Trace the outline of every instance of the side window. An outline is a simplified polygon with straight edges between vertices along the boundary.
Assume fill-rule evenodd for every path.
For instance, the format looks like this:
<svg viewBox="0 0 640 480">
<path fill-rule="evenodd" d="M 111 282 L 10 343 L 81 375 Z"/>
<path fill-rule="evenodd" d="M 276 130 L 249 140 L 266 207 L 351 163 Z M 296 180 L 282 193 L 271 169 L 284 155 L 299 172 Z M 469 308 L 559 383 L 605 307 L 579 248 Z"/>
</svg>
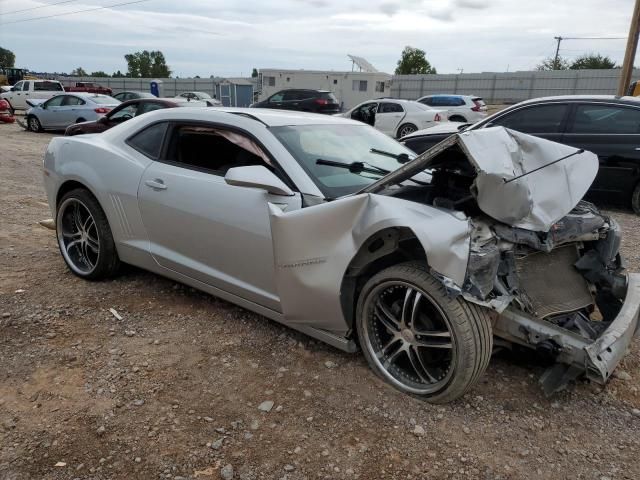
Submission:
<svg viewBox="0 0 640 480">
<path fill-rule="evenodd" d="M 373 102 L 369 102 L 371 103 L 366 103 L 362 105 L 353 111 L 350 118 L 362 121 L 366 121 L 366 117 L 370 115 L 375 113 L 377 109 L 377 103 Z"/>
<path fill-rule="evenodd" d="M 423 98 L 425 99 L 420 100 L 420 103 L 422 103 L 426 105 L 431 106 L 433 105 L 433 98 L 429 97 L 427 98 Z"/>
<path fill-rule="evenodd" d="M 139 115 L 152 111 L 165 108 L 165 106 L 158 103 L 147 102 L 140 104 L 137 114 Z"/>
<path fill-rule="evenodd" d="M 302 97 L 301 92 L 293 90 L 289 90 L 284 92 L 282 101 L 291 101 L 298 100 Z"/>
<path fill-rule="evenodd" d="M 44 105 L 48 108 L 51 107 L 57 107 L 62 105 L 64 100 L 68 96 L 64 95 L 60 95 L 53 97 L 47 101 L 46 101 Z"/>
<path fill-rule="evenodd" d="M 464 106 L 466 103 L 464 99 L 459 97 L 457 98 L 456 98 L 454 103 L 453 106 Z"/>
<path fill-rule="evenodd" d="M 249 139 L 241 135 L 214 127 L 194 125 L 178 125 L 173 128 L 167 154 L 167 159 L 182 166 L 205 170 L 211 173 L 224 176 L 229 168 L 244 166 L 260 165 L 269 168 L 266 162 L 256 153 L 261 153 L 260 149 Z"/>
<path fill-rule="evenodd" d="M 403 108 L 400 104 L 392 103 L 380 103 L 379 113 L 391 113 L 404 112 Z"/>
<path fill-rule="evenodd" d="M 29 91 L 31 82 L 27 81 L 25 81 L 22 86 L 22 91 Z"/>
<path fill-rule="evenodd" d="M 584 104 L 577 106 L 573 123 L 568 129 L 568 133 L 587 134 L 640 134 L 640 110 L 630 107 L 607 105 Z"/>
<path fill-rule="evenodd" d="M 64 96 L 64 100 L 63 101 L 62 106 L 74 106 L 83 105 L 87 102 L 77 97 L 73 96 Z"/>
<path fill-rule="evenodd" d="M 283 92 L 278 92 L 269 98 L 269 103 L 275 103 L 282 102 L 283 100 L 284 95 Z"/>
<path fill-rule="evenodd" d="M 159 157 L 163 141 L 167 127 L 167 123 L 159 123 L 150 126 L 140 131 L 128 139 L 127 142 L 130 146 L 147 156 L 153 159 L 157 159 Z"/>
<path fill-rule="evenodd" d="M 137 108 L 137 104 L 132 104 L 126 106 L 109 116 L 109 120 L 115 122 L 121 122 L 133 118 L 136 114 Z"/>
<path fill-rule="evenodd" d="M 494 125 L 498 125 L 525 133 L 537 134 L 552 133 L 561 133 L 561 126 L 568 109 L 568 105 L 564 104 L 551 104 L 547 105 L 540 105 L 523 108 L 511 113 L 505 115 L 492 122 Z"/>
<path fill-rule="evenodd" d="M 13 87 L 14 90 L 15 88 L 15 91 L 21 91 L 24 83 L 23 81 L 19 81 L 21 82 L 17 82 Z"/>
</svg>

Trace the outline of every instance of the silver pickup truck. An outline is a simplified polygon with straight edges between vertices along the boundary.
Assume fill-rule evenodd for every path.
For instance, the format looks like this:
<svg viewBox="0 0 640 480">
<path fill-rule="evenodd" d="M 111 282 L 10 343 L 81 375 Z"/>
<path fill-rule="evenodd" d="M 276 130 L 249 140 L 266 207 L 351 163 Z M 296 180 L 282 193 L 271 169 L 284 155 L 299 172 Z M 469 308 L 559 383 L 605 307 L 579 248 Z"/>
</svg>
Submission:
<svg viewBox="0 0 640 480">
<path fill-rule="evenodd" d="M 39 99 L 46 100 L 65 91 L 63 86 L 59 81 L 51 80 L 24 80 L 18 82 L 11 87 L 10 91 L 0 94 L 0 98 L 7 100 L 13 110 L 25 110 L 31 107 L 25 102 L 30 99 Z"/>
</svg>

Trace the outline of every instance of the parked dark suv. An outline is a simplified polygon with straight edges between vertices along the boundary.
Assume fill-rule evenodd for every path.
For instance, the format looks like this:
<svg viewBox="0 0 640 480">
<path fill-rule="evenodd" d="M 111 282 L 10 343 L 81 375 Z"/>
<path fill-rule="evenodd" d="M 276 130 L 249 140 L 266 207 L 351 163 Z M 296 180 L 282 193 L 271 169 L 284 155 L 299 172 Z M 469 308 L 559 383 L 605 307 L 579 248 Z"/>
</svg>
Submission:
<svg viewBox="0 0 640 480">
<path fill-rule="evenodd" d="M 277 92 L 265 100 L 252 104 L 251 107 L 256 108 L 270 108 L 311 112 L 315 113 L 334 114 L 340 112 L 340 105 L 333 93 L 329 91 L 321 90 L 297 89 L 289 89 Z"/>
<path fill-rule="evenodd" d="M 640 216 L 640 99 L 632 97 L 596 96 L 565 96 L 534 99 L 519 103 L 501 111 L 471 126 L 457 123 L 443 124 L 405 136 L 401 142 L 417 153 L 421 153 L 452 134 L 465 129 L 475 129 L 493 126 L 500 126 L 591 151 L 599 156 L 599 170 L 587 196 L 597 202 L 631 207 Z"/>
</svg>

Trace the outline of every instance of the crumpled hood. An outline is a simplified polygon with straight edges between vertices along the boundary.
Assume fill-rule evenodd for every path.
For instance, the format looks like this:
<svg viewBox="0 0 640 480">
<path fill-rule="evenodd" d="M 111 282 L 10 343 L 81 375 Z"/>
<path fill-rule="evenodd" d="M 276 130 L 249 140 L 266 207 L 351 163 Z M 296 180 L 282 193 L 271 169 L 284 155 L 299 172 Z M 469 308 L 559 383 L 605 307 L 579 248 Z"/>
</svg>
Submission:
<svg viewBox="0 0 640 480">
<path fill-rule="evenodd" d="M 494 127 L 463 132 L 449 137 L 406 164 L 366 188 L 362 192 L 375 193 L 390 185 L 400 183 L 436 163 L 435 159 L 445 150 L 459 146 L 477 173 L 471 191 L 480 209 L 492 218 L 512 226 L 529 230 L 547 232 L 552 225 L 569 213 L 585 194 L 596 176 L 598 168 L 598 160 L 595 154 L 572 147 L 500 127 Z M 546 165 L 546 167 L 511 182 L 506 181 Z M 571 154 L 572 156 L 554 164 L 547 165 L 554 161 Z"/>
</svg>

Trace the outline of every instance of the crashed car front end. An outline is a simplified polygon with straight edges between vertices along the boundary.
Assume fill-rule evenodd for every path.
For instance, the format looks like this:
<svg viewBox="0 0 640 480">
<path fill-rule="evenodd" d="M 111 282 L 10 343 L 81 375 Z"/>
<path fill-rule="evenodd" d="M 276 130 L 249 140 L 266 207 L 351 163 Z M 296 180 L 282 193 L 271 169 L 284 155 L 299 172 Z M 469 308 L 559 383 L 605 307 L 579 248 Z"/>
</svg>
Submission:
<svg viewBox="0 0 640 480">
<path fill-rule="evenodd" d="M 492 128 L 450 137 L 364 191 L 419 201 L 437 208 L 462 213 L 468 218 L 470 231 L 469 255 L 463 284 L 436 270 L 433 274 L 442 281 L 452 295 L 461 295 L 468 301 L 495 310 L 493 332 L 503 346 L 519 345 L 534 349 L 554 363 L 541 380 L 547 394 L 560 390 L 570 381 L 583 375 L 596 382 L 605 383 L 626 352 L 638 329 L 638 315 L 640 308 L 640 274 L 626 274 L 619 251 L 621 236 L 618 224 L 591 204 L 581 200 L 597 171 L 597 158 L 594 154 L 501 128 Z M 421 189 L 401 183 L 423 169 L 431 170 L 432 180 L 430 187 Z"/>
</svg>

